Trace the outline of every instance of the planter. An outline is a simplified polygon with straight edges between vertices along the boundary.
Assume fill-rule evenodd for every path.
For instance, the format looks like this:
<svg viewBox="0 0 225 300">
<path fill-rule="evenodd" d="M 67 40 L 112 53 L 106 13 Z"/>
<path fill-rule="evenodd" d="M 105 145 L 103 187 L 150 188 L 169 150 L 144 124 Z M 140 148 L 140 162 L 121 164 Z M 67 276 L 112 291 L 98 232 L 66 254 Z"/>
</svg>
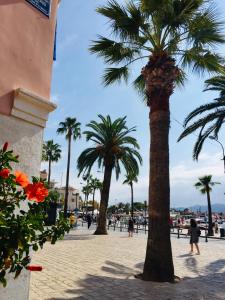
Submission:
<svg viewBox="0 0 225 300">
<path fill-rule="evenodd" d="M 14 274 L 8 274 L 6 278 L 7 278 L 7 285 L 4 289 L 1 285 L 0 287 L 0 299 L 3 300 L 28 300 L 29 298 L 29 293 L 30 275 L 30 271 L 24 270 L 22 270 L 22 271 L 18 278 L 14 280 Z"/>
</svg>

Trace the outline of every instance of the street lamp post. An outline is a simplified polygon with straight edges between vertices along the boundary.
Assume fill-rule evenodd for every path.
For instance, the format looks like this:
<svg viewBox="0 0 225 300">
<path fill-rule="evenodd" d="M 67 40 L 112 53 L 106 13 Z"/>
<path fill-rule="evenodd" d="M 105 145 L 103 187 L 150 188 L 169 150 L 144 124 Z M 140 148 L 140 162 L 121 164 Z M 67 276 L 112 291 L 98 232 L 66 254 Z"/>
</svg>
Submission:
<svg viewBox="0 0 225 300">
<path fill-rule="evenodd" d="M 144 203 L 145 217 L 145 223 L 144 221 L 145 227 L 145 234 L 146 232 L 147 218 L 146 219 L 147 207 L 147 202 L 145 199 Z"/>
<path fill-rule="evenodd" d="M 209 136 L 210 139 L 215 141 L 220 144 L 220 145 L 222 149 L 223 157 L 224 158 L 220 159 L 224 161 L 224 174 L 225 172 L 225 152 L 223 144 L 215 137 L 213 136 Z"/>
</svg>

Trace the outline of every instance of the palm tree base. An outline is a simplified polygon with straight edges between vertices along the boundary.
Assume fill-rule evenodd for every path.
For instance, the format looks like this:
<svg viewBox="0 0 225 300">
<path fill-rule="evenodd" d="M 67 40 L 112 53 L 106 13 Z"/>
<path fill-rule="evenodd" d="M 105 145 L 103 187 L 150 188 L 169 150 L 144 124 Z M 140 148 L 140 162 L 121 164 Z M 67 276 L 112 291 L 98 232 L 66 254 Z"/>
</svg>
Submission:
<svg viewBox="0 0 225 300">
<path fill-rule="evenodd" d="M 95 232 L 94 231 L 94 235 L 108 235 L 108 234 L 106 229 L 97 228 Z"/>
<path fill-rule="evenodd" d="M 164 279 L 155 277 L 152 273 L 152 275 L 148 275 L 147 273 L 147 275 L 143 273 L 139 273 L 141 274 L 137 274 L 133 276 L 137 279 L 140 279 L 144 281 L 161 282 L 177 283 L 181 281 L 181 278 L 175 275 L 174 276 L 172 279 L 165 280 L 165 277 Z"/>
</svg>

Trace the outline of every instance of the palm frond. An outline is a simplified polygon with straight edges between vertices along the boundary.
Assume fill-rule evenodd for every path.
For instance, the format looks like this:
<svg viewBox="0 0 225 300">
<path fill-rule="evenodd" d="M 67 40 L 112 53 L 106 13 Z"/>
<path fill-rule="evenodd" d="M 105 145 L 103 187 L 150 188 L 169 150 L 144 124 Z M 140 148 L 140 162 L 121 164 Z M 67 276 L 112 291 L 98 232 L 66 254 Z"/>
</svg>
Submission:
<svg viewBox="0 0 225 300">
<path fill-rule="evenodd" d="M 118 36 L 123 40 L 125 40 L 129 38 L 133 40 L 137 40 L 139 36 L 139 29 L 144 25 L 143 21 L 143 17 L 138 7 L 136 7 L 134 3 L 130 2 L 128 3 L 127 7 L 124 6 L 113 0 L 109 0 L 106 5 L 101 7 L 97 8 L 97 12 L 106 17 L 110 20 L 113 33 Z"/>
<path fill-rule="evenodd" d="M 214 53 L 204 49 L 196 47 L 186 50 L 183 54 L 181 59 L 181 63 L 182 67 L 192 67 L 192 71 L 197 73 L 200 74 L 204 74 L 204 72 L 218 72 L 220 71 L 222 67 L 223 59 L 218 55 Z"/>
<path fill-rule="evenodd" d="M 139 55 L 140 57 L 140 49 L 136 47 L 128 46 L 124 46 L 126 45 L 122 42 L 117 42 L 101 36 L 99 36 L 98 40 L 94 41 L 92 45 L 89 49 L 91 53 L 96 53 L 99 57 L 103 57 L 106 63 L 111 64 L 115 63 L 116 64 L 123 62 L 128 63 L 126 62 L 130 61 Z"/>
<path fill-rule="evenodd" d="M 218 11 L 216 11 L 215 6 L 210 6 L 210 7 L 206 9 L 204 13 L 200 12 L 196 14 L 194 18 L 190 21 L 188 37 L 193 43 L 195 47 L 201 47 L 205 45 L 215 46 L 216 44 L 220 44 L 224 43 L 224 37 L 222 33 L 222 22 L 218 22 Z"/>
<path fill-rule="evenodd" d="M 127 82 L 129 73 L 129 70 L 127 66 L 123 66 L 125 67 L 113 68 L 109 68 L 105 69 L 105 72 L 103 76 L 103 82 L 105 86 L 109 85 L 116 82 L 116 81 L 121 82 L 123 79 L 126 83 Z"/>
</svg>

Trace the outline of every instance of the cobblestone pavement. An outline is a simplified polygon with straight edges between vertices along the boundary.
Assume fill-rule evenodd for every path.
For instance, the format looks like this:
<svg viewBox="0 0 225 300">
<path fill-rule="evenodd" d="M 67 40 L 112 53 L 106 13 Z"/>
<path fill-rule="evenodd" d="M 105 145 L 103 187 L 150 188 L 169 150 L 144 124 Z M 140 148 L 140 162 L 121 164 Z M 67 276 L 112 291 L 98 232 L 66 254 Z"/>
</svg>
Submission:
<svg viewBox="0 0 225 300">
<path fill-rule="evenodd" d="M 128 238 L 126 233 L 116 232 L 110 231 L 108 236 L 93 236 L 91 232 L 81 227 L 72 231 L 67 235 L 63 241 L 60 241 L 55 245 L 46 244 L 43 250 L 34 254 L 32 263 L 42 265 L 44 269 L 42 272 L 33 272 L 31 277 L 30 300 L 61 300 L 68 299 L 91 300 L 124 299 L 129 300 L 133 299 L 150 300 L 169 300 L 188 299 L 197 300 L 212 299 L 214 300 L 225 299 L 225 241 L 210 241 L 206 243 L 202 240 L 200 244 L 201 256 L 189 255 L 189 240 L 185 238 L 178 239 L 172 236 L 173 253 L 176 275 L 183 279 L 177 284 L 145 282 L 134 278 L 134 274 L 137 274 L 141 272 L 145 255 L 146 241 L 146 236 L 143 234 L 136 235 L 132 238 Z"/>
</svg>

